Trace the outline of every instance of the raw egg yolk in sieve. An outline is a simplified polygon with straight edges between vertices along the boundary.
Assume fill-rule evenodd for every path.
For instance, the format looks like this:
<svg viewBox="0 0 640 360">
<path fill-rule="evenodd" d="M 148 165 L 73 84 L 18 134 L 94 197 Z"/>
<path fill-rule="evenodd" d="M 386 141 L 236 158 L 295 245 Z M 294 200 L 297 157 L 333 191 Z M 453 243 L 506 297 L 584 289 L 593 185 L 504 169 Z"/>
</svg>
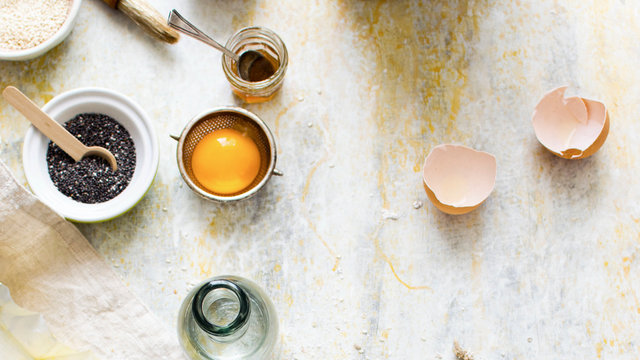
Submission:
<svg viewBox="0 0 640 360">
<path fill-rule="evenodd" d="M 194 150 L 191 161 L 191 165 L 194 175 L 198 182 L 208 190 L 212 192 L 226 195 L 235 193 L 244 189 L 252 183 L 258 174 L 261 162 L 259 150 L 254 141 L 237 130 L 229 129 L 219 129 L 207 135 L 198 142 Z"/>
</svg>

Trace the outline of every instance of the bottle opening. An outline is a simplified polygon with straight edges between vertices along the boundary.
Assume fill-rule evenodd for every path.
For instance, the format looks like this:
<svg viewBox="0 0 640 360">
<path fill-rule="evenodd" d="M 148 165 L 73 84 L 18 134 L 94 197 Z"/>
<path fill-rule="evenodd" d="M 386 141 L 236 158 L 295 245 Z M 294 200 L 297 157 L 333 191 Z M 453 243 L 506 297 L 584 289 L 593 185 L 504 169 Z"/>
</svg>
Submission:
<svg viewBox="0 0 640 360">
<path fill-rule="evenodd" d="M 218 288 L 209 292 L 204 299 L 202 306 L 205 319 L 212 324 L 222 327 L 226 327 L 232 323 L 238 316 L 240 305 L 238 296 L 231 290 L 224 288 Z"/>
<path fill-rule="evenodd" d="M 192 312 L 198 326 L 203 330 L 209 334 L 218 337 L 224 337 L 237 333 L 247 322 L 249 317 L 250 309 L 249 299 L 246 293 L 232 281 L 224 280 L 213 280 L 202 286 L 195 296 L 192 305 Z"/>
</svg>

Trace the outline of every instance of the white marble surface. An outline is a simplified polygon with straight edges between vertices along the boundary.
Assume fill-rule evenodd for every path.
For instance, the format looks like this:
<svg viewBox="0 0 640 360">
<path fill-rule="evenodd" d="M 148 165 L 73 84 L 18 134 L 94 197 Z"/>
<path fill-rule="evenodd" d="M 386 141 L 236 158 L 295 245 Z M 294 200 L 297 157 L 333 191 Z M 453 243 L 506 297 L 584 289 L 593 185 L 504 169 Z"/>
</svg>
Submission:
<svg viewBox="0 0 640 360">
<path fill-rule="evenodd" d="M 210 107 L 240 103 L 232 94 L 222 72 L 219 53 L 187 37 L 171 47 L 148 39 L 128 19 L 95 0 L 85 0 L 74 32 L 61 46 L 31 62 L 0 63 L 0 86 L 17 85 L 41 105 L 60 92 L 83 86 L 102 86 L 122 92 L 140 103 L 154 119 L 162 150 L 158 175 L 150 193 L 133 211 L 111 222 L 78 227 L 128 284 L 170 327 L 182 298 L 195 282 L 216 274 L 233 273 L 253 279 L 268 291 L 280 315 L 282 359 L 453 359 L 452 343 L 456 339 L 479 359 L 637 359 L 640 355 L 640 181 L 639 62 L 640 2 L 611 0 L 523 1 L 430 1 L 160 0 L 152 2 L 164 15 L 173 7 L 222 42 L 243 26 L 262 25 L 277 31 L 289 47 L 290 65 L 284 88 L 270 103 L 244 106 L 262 117 L 273 129 L 279 146 L 278 166 L 286 176 L 273 178 L 258 196 L 239 204 L 223 205 L 203 201 L 183 186 L 175 161 L 175 144 L 168 135 L 177 134 L 192 116 Z M 544 91 L 568 83 L 571 94 L 603 100 L 609 107 L 612 125 L 608 141 L 594 157 L 577 162 L 554 157 L 537 143 L 529 120 L 534 106 Z M 421 184 L 420 167 L 431 147 L 450 141 L 494 153 L 499 163 L 496 189 L 484 205 L 468 215 L 454 217 L 440 213 L 429 203 Z M 21 144 L 28 122 L 0 99 L 0 156 L 26 184 L 21 165 Z M 425 204 L 417 210 L 412 206 L 416 200 Z"/>
</svg>

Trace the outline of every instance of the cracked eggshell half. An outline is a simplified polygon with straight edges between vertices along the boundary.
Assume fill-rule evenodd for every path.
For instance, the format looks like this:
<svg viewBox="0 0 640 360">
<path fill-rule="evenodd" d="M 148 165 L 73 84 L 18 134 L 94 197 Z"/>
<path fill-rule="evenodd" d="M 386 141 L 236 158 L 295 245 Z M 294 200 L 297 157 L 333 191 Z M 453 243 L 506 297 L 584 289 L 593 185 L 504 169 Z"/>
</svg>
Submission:
<svg viewBox="0 0 640 360">
<path fill-rule="evenodd" d="M 602 102 L 578 97 L 564 97 L 567 85 L 553 90 L 544 95 L 534 110 L 532 121 L 535 133 L 538 140 L 542 145 L 557 156 L 567 159 L 580 159 L 588 157 L 595 153 L 603 144 L 608 136 L 609 128 L 609 118 L 607 109 Z"/>
<path fill-rule="evenodd" d="M 497 170 L 496 158 L 491 154 L 460 145 L 444 144 L 434 147 L 426 158 L 423 169 L 423 184 L 428 197 L 435 207 L 448 214 L 457 215 L 468 213 L 482 204 L 489 196 L 495 185 Z"/>
</svg>

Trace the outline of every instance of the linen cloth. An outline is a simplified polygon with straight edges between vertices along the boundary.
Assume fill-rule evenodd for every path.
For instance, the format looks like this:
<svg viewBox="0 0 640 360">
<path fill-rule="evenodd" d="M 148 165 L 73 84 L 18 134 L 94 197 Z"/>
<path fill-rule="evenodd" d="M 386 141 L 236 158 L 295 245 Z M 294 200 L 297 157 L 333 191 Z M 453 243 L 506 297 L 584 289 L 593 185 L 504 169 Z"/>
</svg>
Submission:
<svg viewBox="0 0 640 360">
<path fill-rule="evenodd" d="M 79 350 L 90 350 L 102 359 L 127 360 L 170 359 L 185 359 L 180 348 L 174 331 L 170 331 L 124 284 L 75 226 L 64 219 L 37 199 L 17 182 L 6 166 L 0 160 L 0 281 L 10 289 L 13 298 L 19 306 L 43 314 L 52 332 L 60 342 Z"/>
</svg>

